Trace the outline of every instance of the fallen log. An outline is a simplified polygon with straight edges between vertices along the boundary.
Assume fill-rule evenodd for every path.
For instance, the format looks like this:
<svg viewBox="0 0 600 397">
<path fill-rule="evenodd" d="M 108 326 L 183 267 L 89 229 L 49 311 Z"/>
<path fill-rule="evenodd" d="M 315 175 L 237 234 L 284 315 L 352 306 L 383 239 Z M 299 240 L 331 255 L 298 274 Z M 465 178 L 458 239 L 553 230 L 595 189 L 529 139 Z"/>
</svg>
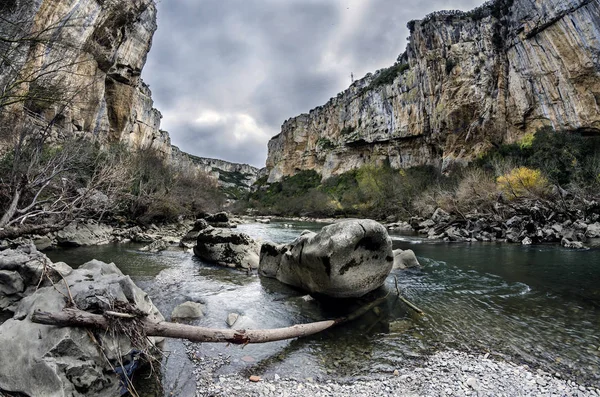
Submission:
<svg viewBox="0 0 600 397">
<path fill-rule="evenodd" d="M 156 323 L 144 318 L 135 318 L 135 325 L 143 328 L 144 335 L 151 336 L 185 339 L 195 342 L 223 342 L 236 344 L 263 343 L 278 341 L 312 335 L 338 325 L 358 318 L 387 299 L 387 295 L 360 308 L 351 314 L 337 319 L 294 325 L 289 327 L 273 329 L 244 330 L 226 329 L 216 329 L 169 322 L 162 322 Z M 62 311 L 54 313 L 37 311 L 32 314 L 31 321 L 35 323 L 64 327 L 79 327 L 108 330 L 111 326 L 111 320 L 106 317 L 115 316 L 114 311 L 107 315 L 94 314 L 73 308 L 66 308 Z M 119 320 L 125 322 L 134 320 L 124 317 Z"/>
</svg>

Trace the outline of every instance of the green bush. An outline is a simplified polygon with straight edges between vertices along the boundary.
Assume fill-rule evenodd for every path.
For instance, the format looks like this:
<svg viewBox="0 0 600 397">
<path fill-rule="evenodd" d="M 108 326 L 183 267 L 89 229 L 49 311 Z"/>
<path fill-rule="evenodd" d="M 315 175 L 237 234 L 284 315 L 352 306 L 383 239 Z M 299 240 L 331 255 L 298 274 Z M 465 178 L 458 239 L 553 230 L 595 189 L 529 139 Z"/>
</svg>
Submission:
<svg viewBox="0 0 600 397">
<path fill-rule="evenodd" d="M 388 68 L 380 70 L 376 75 L 370 85 L 371 89 L 377 88 L 384 85 L 389 85 L 393 83 L 396 78 L 410 68 L 409 64 L 403 63 L 397 63 L 392 66 Z"/>
</svg>

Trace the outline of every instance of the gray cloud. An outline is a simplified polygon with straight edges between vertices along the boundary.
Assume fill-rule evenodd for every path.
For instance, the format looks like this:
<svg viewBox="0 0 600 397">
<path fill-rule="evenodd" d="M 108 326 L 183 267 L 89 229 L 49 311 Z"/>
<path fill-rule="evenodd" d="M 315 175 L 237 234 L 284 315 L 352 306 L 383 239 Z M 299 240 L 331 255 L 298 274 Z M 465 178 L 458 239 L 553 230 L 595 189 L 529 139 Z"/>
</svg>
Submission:
<svg viewBox="0 0 600 397">
<path fill-rule="evenodd" d="M 173 0 L 159 2 L 158 28 L 144 73 L 144 79 L 150 84 L 156 106 L 164 115 L 162 127 L 170 132 L 173 143 L 185 151 L 197 155 L 262 166 L 266 158 L 266 145 L 269 138 L 278 133 L 283 121 L 322 104 L 349 85 L 351 72 L 358 78 L 368 72 L 391 65 L 406 46 L 406 23 L 439 9 L 469 9 L 481 4 L 483 0 L 407 0 L 208 0 Z"/>
</svg>

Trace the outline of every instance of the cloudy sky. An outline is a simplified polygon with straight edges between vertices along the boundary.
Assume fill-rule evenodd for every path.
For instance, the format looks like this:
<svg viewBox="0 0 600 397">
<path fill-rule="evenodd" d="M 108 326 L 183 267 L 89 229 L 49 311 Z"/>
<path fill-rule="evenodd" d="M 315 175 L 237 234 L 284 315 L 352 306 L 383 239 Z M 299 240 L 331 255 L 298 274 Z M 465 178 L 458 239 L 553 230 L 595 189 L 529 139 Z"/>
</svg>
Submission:
<svg viewBox="0 0 600 397">
<path fill-rule="evenodd" d="M 357 78 L 381 68 L 390 66 L 405 48 L 408 34 L 406 24 L 409 20 L 418 19 L 433 11 L 445 9 L 471 9 L 481 4 L 483 0 L 160 0 L 159 4 L 158 27 L 143 75 L 145 81 L 150 85 L 156 107 L 163 113 L 162 128 L 170 132 L 173 143 L 188 153 L 263 167 L 266 159 L 268 139 L 279 133 L 283 121 L 323 104 L 349 85 L 351 72 Z"/>
</svg>

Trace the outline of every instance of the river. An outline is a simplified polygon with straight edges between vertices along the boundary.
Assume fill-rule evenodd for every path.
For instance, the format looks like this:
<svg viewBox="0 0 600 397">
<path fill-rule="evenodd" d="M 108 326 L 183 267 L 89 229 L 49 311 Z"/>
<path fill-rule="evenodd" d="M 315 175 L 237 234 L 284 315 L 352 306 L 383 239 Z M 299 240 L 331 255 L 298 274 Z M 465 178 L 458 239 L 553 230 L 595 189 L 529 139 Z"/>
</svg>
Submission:
<svg viewBox="0 0 600 397">
<path fill-rule="evenodd" d="M 449 243 L 429 241 L 417 236 L 392 235 L 394 248 L 413 249 L 423 268 L 392 272 L 381 294 L 391 291 L 386 302 L 356 321 L 311 337 L 262 345 L 249 345 L 243 348 L 221 344 L 196 344 L 198 357 L 228 355 L 231 363 L 219 369 L 221 374 L 236 373 L 318 379 L 363 377 L 375 372 L 388 372 L 405 365 L 417 365 L 428 353 L 449 348 L 481 353 L 542 369 L 597 387 L 600 382 L 600 250 L 568 250 L 556 245 L 525 246 L 502 243 Z M 167 318 L 175 306 L 189 300 L 206 303 L 207 315 L 193 324 L 225 329 L 227 315 L 232 312 L 241 314 L 241 326 L 251 328 L 273 328 L 335 317 L 352 309 L 355 302 L 318 302 L 293 289 L 271 280 L 205 264 L 188 252 L 171 250 L 153 254 L 139 252 L 136 245 L 122 244 L 49 251 L 48 256 L 54 261 L 64 261 L 75 267 L 93 258 L 115 263 L 151 296 L 152 300 Z M 193 387 L 192 367 L 187 362 L 181 341 L 169 341 L 163 371 L 165 391 L 181 394 Z M 238 229 L 256 238 L 280 243 L 292 241 L 304 229 L 317 230 L 323 225 L 307 223 L 287 222 L 293 227 L 284 227 L 283 223 L 274 222 L 270 224 L 243 224 Z M 421 308 L 426 313 L 421 317 L 395 298 L 395 275 L 404 296 Z"/>
</svg>

